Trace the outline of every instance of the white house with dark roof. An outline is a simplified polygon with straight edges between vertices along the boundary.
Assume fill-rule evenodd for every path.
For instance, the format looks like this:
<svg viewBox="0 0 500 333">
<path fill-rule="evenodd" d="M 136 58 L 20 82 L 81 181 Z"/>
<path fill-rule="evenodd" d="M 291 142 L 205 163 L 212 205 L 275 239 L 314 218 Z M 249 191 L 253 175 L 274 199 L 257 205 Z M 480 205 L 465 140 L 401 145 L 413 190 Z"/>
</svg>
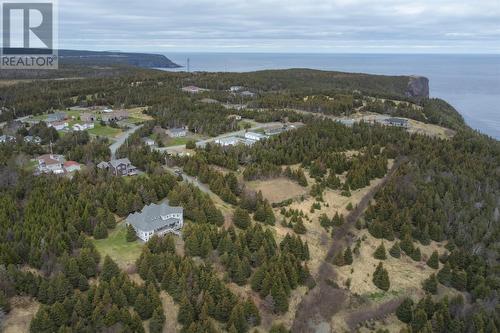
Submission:
<svg viewBox="0 0 500 333">
<path fill-rule="evenodd" d="M 142 211 L 131 214 L 127 217 L 126 222 L 127 224 L 132 226 L 136 232 L 138 238 L 144 241 L 148 241 L 153 235 L 157 235 L 161 236 L 167 233 L 172 233 L 179 235 L 183 225 L 183 208 L 170 206 L 168 203 L 155 204 L 151 204 L 144 207 Z"/>
<path fill-rule="evenodd" d="M 167 134 L 171 137 L 175 138 L 180 137 L 184 137 L 187 135 L 187 131 L 185 127 L 184 129 L 183 127 L 181 128 L 171 128 L 166 131 Z"/>
</svg>

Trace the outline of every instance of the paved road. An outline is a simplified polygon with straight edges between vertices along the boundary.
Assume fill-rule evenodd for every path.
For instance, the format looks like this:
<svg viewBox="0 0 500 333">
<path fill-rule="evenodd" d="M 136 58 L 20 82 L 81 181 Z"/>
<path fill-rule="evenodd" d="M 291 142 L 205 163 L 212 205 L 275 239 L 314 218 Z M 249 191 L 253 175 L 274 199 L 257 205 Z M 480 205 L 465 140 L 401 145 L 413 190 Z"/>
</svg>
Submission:
<svg viewBox="0 0 500 333">
<path fill-rule="evenodd" d="M 114 143 L 110 145 L 111 155 L 111 160 L 115 159 L 115 156 L 116 152 L 121 145 L 137 130 L 143 126 L 144 125 L 139 125 L 137 126 L 133 125 L 133 127 L 132 127 L 123 133 L 118 137 L 117 137 L 115 142 Z"/>
<path fill-rule="evenodd" d="M 197 147 L 202 147 L 208 143 L 213 142 L 218 139 L 227 137 L 236 136 L 243 136 L 246 131 L 256 131 L 262 129 L 272 128 L 284 125 L 280 122 L 272 122 L 270 123 L 266 123 L 260 124 L 247 130 L 241 130 L 222 134 L 222 135 L 204 140 L 199 141 L 196 143 Z M 162 152 L 173 152 L 185 148 L 185 145 L 178 145 L 176 146 L 172 146 L 159 148 L 157 147 L 152 149 Z"/>
</svg>

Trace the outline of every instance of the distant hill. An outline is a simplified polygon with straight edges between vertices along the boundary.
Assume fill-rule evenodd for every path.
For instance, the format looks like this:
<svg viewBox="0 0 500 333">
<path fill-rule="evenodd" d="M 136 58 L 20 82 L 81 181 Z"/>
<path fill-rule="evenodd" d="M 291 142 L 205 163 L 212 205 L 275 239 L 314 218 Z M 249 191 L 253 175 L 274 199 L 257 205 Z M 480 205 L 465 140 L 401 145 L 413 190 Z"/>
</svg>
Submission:
<svg viewBox="0 0 500 333">
<path fill-rule="evenodd" d="M 4 70 L 0 71 L 0 80 L 5 79 L 44 79 L 94 77 L 107 77 L 147 71 L 156 68 L 178 68 L 179 66 L 163 55 L 157 54 L 117 52 L 73 50 L 59 50 L 59 70 Z"/>
<path fill-rule="evenodd" d="M 179 66 L 163 55 L 158 54 L 140 53 L 135 53 L 107 51 L 102 52 L 98 51 L 66 50 L 59 50 L 59 55 L 60 63 L 65 64 L 88 65 L 114 65 L 119 64 L 128 65 L 146 68 L 178 68 Z"/>
</svg>

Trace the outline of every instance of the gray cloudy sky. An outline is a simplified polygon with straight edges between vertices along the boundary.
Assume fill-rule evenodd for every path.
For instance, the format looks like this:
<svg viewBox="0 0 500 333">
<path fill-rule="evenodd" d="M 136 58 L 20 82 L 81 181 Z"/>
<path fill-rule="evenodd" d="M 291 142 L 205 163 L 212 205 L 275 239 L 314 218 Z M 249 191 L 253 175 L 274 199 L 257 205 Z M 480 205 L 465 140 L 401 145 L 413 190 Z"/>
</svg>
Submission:
<svg viewBox="0 0 500 333">
<path fill-rule="evenodd" d="M 59 0 L 59 44 L 60 48 L 106 50 L 173 52 L 298 52 L 429 53 L 500 53 L 500 0 L 417 0 L 409 1 L 387 0 L 266 0 L 188 0 Z"/>
</svg>

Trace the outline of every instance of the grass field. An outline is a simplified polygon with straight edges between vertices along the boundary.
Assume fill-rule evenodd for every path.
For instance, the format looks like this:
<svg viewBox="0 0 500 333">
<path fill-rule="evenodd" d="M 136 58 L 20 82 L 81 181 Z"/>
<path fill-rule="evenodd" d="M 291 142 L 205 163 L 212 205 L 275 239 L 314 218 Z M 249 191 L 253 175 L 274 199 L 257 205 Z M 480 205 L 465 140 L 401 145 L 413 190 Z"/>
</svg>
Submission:
<svg viewBox="0 0 500 333">
<path fill-rule="evenodd" d="M 91 134 L 97 136 L 101 136 L 106 137 L 113 138 L 122 133 L 122 130 L 117 128 L 113 128 L 108 126 L 102 126 L 100 123 L 96 122 L 94 128 L 88 130 L 89 134 Z"/>
<path fill-rule="evenodd" d="M 188 141 L 193 140 L 193 138 L 187 137 L 182 137 L 178 138 L 169 138 L 168 140 L 168 144 L 167 142 L 166 147 L 172 146 L 185 145 Z"/>
<path fill-rule="evenodd" d="M 126 271 L 129 268 L 134 265 L 136 259 L 140 256 L 143 245 L 140 241 L 128 242 L 126 240 L 126 228 L 124 223 L 119 223 L 115 229 L 109 233 L 108 239 L 94 240 L 95 245 L 102 257 L 108 255 L 118 264 L 120 268 Z"/>
</svg>

